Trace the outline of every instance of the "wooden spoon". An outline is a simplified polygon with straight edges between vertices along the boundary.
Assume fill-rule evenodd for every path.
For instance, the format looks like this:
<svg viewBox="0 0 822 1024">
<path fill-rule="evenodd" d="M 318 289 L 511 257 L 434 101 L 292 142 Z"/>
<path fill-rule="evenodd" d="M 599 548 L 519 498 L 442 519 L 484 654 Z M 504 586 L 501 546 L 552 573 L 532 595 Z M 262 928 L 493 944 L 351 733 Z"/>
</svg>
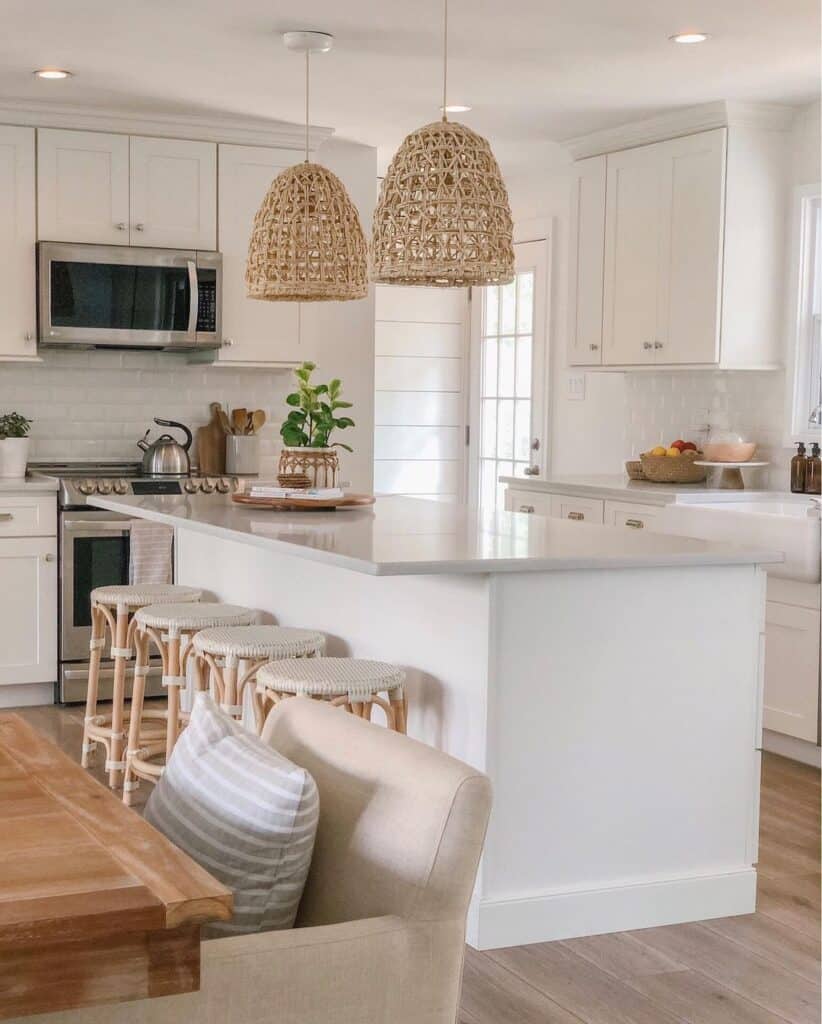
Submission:
<svg viewBox="0 0 822 1024">
<path fill-rule="evenodd" d="M 225 434 L 232 434 L 232 429 L 231 424 L 227 415 L 220 406 L 217 412 L 219 422 L 222 429 Z"/>
<path fill-rule="evenodd" d="M 266 415 L 263 410 L 257 409 L 251 415 L 251 433 L 256 434 L 262 429 L 266 421 Z"/>
<path fill-rule="evenodd" d="M 244 433 L 247 420 L 247 410 L 244 408 L 233 409 L 232 416 L 232 426 L 234 434 L 240 435 Z"/>
</svg>

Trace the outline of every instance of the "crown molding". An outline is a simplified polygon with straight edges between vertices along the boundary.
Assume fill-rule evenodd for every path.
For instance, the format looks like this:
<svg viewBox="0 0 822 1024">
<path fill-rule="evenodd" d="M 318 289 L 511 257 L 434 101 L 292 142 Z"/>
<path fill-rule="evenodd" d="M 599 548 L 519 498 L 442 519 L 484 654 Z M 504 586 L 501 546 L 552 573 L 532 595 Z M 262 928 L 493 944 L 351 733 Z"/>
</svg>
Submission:
<svg viewBox="0 0 822 1024">
<path fill-rule="evenodd" d="M 608 153 L 726 126 L 755 127 L 775 131 L 789 131 L 792 125 L 796 108 L 775 104 L 741 102 L 724 100 L 704 104 L 568 139 L 561 143 L 576 160 L 604 153 Z"/>
<path fill-rule="evenodd" d="M 202 141 L 303 150 L 305 145 L 305 127 L 294 123 L 243 116 L 219 116 L 151 114 L 140 114 L 121 110 L 51 104 L 27 100 L 0 99 L 0 123 L 34 127 L 46 127 L 189 139 Z M 334 134 L 332 128 L 312 125 L 309 130 L 309 149 L 313 151 Z"/>
</svg>

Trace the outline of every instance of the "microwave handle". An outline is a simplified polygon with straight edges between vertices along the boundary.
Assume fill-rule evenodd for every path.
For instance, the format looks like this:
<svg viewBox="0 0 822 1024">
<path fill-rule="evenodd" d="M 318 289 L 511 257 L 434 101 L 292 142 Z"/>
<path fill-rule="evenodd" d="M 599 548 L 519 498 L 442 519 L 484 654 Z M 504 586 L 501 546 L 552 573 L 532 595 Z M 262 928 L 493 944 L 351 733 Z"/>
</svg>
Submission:
<svg viewBox="0 0 822 1024">
<path fill-rule="evenodd" d="M 199 285 L 196 262 L 193 260 L 188 259 L 187 264 L 190 292 L 190 307 L 188 327 L 188 333 L 192 341 L 196 340 L 199 300 Z"/>
</svg>

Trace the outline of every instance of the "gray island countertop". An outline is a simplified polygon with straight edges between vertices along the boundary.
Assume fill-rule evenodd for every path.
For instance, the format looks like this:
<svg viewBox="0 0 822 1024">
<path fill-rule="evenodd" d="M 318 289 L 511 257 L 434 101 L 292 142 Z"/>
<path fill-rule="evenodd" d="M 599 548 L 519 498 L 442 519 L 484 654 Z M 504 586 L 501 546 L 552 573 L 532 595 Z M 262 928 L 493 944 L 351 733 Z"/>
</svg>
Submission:
<svg viewBox="0 0 822 1024">
<path fill-rule="evenodd" d="M 481 512 L 466 506 L 404 497 L 380 497 L 373 507 L 333 511 L 285 512 L 252 509 L 233 503 L 228 495 L 190 496 L 94 496 L 96 507 L 271 550 L 372 575 L 459 574 L 775 563 L 784 560 L 780 552 L 750 549 L 687 538 L 499 511 Z"/>
</svg>

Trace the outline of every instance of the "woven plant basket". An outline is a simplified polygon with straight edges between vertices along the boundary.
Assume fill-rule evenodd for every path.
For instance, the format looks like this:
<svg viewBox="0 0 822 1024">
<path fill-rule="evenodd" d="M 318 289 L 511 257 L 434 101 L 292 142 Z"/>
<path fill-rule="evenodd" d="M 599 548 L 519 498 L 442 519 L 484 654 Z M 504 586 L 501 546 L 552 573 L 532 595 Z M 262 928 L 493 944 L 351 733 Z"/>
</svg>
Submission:
<svg viewBox="0 0 822 1024">
<path fill-rule="evenodd" d="M 255 217 L 249 248 L 245 278 L 248 297 L 272 301 L 309 301 L 362 299 L 367 293 L 367 248 L 358 214 L 341 181 L 325 167 L 306 161 L 283 171 L 274 179 Z"/>
<path fill-rule="evenodd" d="M 706 467 L 694 465 L 693 458 L 701 457 L 701 453 L 694 453 L 693 457 L 685 455 L 679 457 L 659 456 L 644 454 L 640 455 L 642 471 L 646 480 L 653 482 L 683 484 L 703 482 L 707 477 Z"/>
<path fill-rule="evenodd" d="M 425 126 L 407 136 L 394 157 L 384 178 L 373 222 L 371 257 L 371 278 L 377 283 L 448 287 L 509 283 L 514 277 L 512 222 L 507 190 L 488 141 L 462 124 L 443 120 Z"/>
<path fill-rule="evenodd" d="M 304 475 L 309 478 L 309 486 L 321 488 L 338 487 L 339 467 L 339 456 L 336 448 L 317 448 L 284 446 L 280 455 L 278 469 L 278 477 L 296 474 Z"/>
</svg>

